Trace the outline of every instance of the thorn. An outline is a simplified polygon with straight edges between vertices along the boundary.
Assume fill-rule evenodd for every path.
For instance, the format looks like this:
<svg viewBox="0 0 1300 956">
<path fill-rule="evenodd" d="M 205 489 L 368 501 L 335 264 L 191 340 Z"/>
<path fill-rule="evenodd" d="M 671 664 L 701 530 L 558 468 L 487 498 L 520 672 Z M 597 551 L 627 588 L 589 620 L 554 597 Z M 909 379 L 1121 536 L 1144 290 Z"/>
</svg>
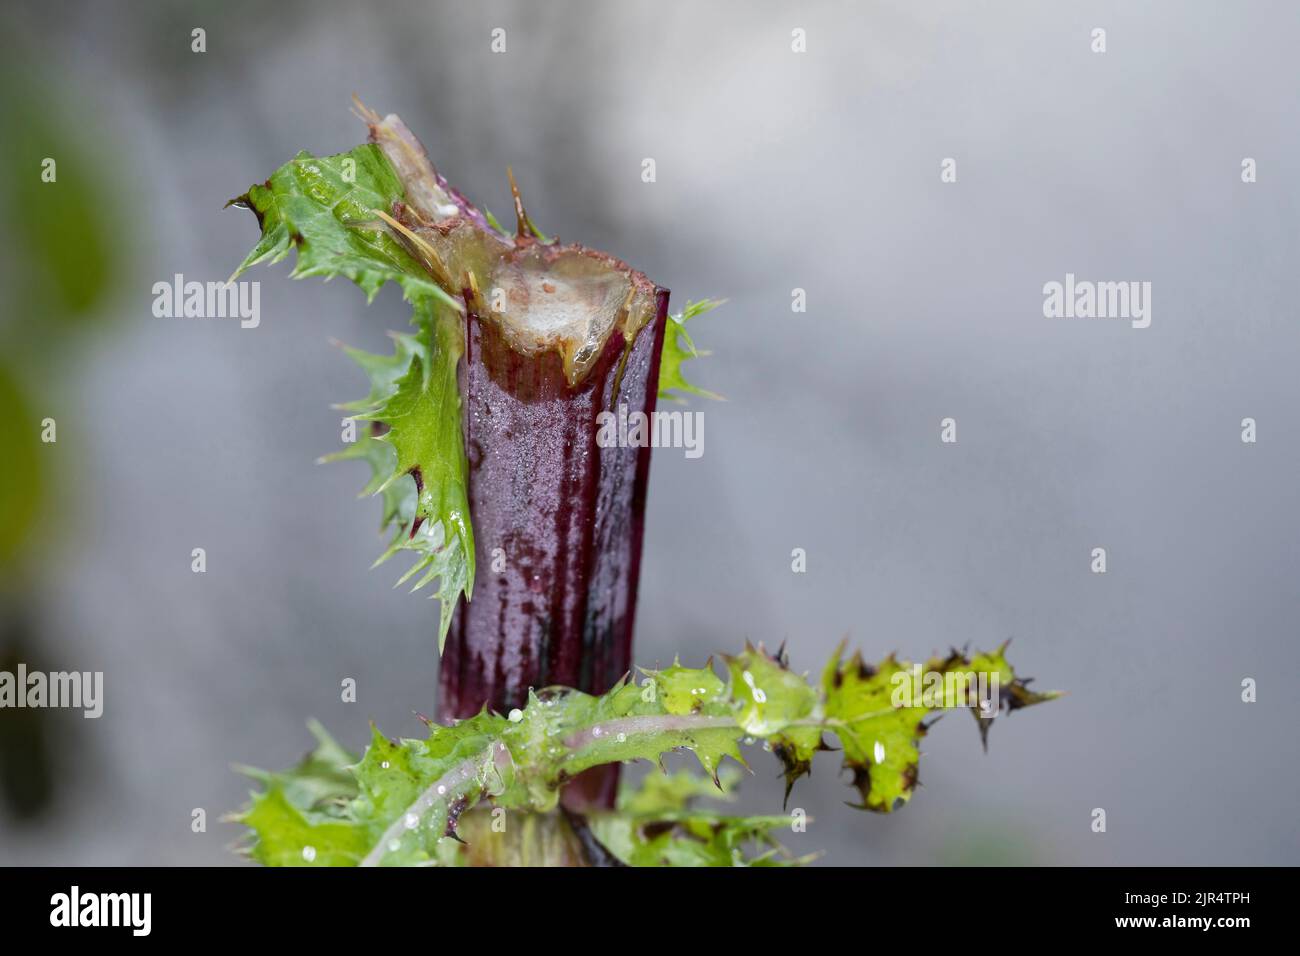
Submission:
<svg viewBox="0 0 1300 956">
<path fill-rule="evenodd" d="M 472 300 L 471 307 L 476 310 L 480 309 L 480 303 L 481 299 L 479 286 L 476 275 L 472 269 L 467 268 L 464 270 L 465 278 L 465 285 L 468 291 L 468 298 Z"/>
<path fill-rule="evenodd" d="M 417 253 L 417 258 L 424 258 L 430 269 L 445 285 L 449 285 L 450 274 L 440 255 L 433 246 L 389 214 L 376 208 L 375 214 L 399 234 L 406 244 Z M 464 312 L 464 304 L 456 303 L 460 311 Z"/>
<path fill-rule="evenodd" d="M 377 125 L 380 121 L 379 115 L 365 105 L 354 91 L 351 98 L 354 105 L 351 112 L 368 125 Z"/>
<path fill-rule="evenodd" d="M 510 184 L 517 220 L 517 238 L 522 239 L 534 238 L 533 234 L 517 183 L 513 174 L 512 168 L 508 166 L 507 173 Z"/>
<path fill-rule="evenodd" d="M 413 521 L 409 535 L 410 540 L 414 538 L 424 520 L 424 517 L 418 513 L 418 503 L 423 491 L 423 480 L 421 468 L 417 465 L 411 468 L 408 473 L 413 477 L 417 488 L 417 512 Z"/>
<path fill-rule="evenodd" d="M 834 659 L 837 666 L 842 659 L 847 649 L 849 639 L 849 635 L 846 633 L 842 638 L 835 650 L 835 654 Z"/>
</svg>

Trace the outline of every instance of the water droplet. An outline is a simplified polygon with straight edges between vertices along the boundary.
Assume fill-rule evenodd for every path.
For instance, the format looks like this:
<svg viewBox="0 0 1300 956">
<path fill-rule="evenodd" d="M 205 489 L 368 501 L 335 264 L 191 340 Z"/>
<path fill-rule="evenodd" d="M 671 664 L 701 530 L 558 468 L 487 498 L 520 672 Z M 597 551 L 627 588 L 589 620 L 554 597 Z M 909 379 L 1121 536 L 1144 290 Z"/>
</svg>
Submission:
<svg viewBox="0 0 1300 956">
<path fill-rule="evenodd" d="M 391 839 L 388 844 L 388 848 L 389 852 L 395 852 L 400 849 L 401 844 L 399 839 Z"/>
<path fill-rule="evenodd" d="M 622 743 L 626 741 L 626 733 L 619 733 L 617 736 L 618 743 Z"/>
<path fill-rule="evenodd" d="M 446 787 L 443 785 L 439 785 L 437 788 L 437 793 L 440 795 L 444 795 L 446 792 Z"/>
<path fill-rule="evenodd" d="M 593 738 L 598 738 L 602 735 L 603 731 L 601 727 L 597 726 L 592 728 L 592 734 Z"/>
<path fill-rule="evenodd" d="M 310 863 L 315 861 L 317 853 L 316 849 L 312 846 L 304 846 L 302 850 L 302 857 L 304 861 Z"/>
<path fill-rule="evenodd" d="M 876 741 L 874 745 L 873 756 L 876 764 L 881 764 L 884 762 L 886 754 L 884 746 L 880 741 Z"/>
<path fill-rule="evenodd" d="M 523 712 L 517 708 L 513 708 L 508 715 L 508 720 L 517 723 L 523 720 Z"/>
<path fill-rule="evenodd" d="M 413 813 L 407 813 L 404 819 L 404 824 L 407 829 L 415 829 L 419 823 L 419 819 L 418 815 L 412 812 Z"/>
<path fill-rule="evenodd" d="M 390 765 L 389 761 L 384 761 L 380 763 L 381 769 L 389 769 Z"/>
<path fill-rule="evenodd" d="M 752 746 L 756 742 L 754 737 L 750 736 L 746 736 L 743 741 L 746 746 Z"/>
</svg>

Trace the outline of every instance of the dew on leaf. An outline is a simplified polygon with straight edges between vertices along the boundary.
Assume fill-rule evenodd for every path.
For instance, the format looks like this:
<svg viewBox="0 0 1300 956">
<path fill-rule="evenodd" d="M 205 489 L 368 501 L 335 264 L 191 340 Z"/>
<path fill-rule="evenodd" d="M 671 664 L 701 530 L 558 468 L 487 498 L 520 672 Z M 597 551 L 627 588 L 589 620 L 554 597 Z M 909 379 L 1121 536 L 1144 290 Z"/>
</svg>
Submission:
<svg viewBox="0 0 1300 956">
<path fill-rule="evenodd" d="M 315 861 L 317 853 L 316 849 L 312 846 L 308 845 L 303 847 L 302 852 L 302 857 L 304 861 L 310 863 Z"/>
</svg>

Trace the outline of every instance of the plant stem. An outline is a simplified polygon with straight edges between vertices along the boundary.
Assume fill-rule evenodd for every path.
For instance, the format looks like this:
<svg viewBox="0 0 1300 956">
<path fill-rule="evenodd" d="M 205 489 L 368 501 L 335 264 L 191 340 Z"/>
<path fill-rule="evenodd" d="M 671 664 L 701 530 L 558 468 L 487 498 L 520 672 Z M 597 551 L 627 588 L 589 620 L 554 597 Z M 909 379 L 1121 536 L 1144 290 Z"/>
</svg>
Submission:
<svg viewBox="0 0 1300 956">
<path fill-rule="evenodd" d="M 544 238 L 529 218 L 512 174 L 510 179 L 517 220 L 515 236 L 502 234 L 439 175 L 419 142 L 396 116 L 380 117 L 357 102 L 359 112 L 402 183 L 405 201 L 380 216 L 446 295 L 464 302 L 464 350 L 458 373 L 476 573 L 473 599 L 460 604 L 443 652 L 438 713 L 442 721 L 471 716 L 486 706 L 501 713 L 524 705 L 528 689 L 558 684 L 602 694 L 629 669 L 651 447 L 598 447 L 600 413 L 654 413 L 669 294 L 614 256 Z M 608 805 L 614 797 L 615 770 L 590 783 L 591 800 Z"/>
<path fill-rule="evenodd" d="M 666 319 L 667 291 L 662 291 L 654 319 L 629 345 L 616 330 L 586 379 L 574 387 L 567 382 L 560 358 L 554 351 L 526 357 L 513 350 L 493 324 L 468 314 L 463 386 L 471 516 L 475 530 L 479 575 L 473 600 L 460 607 L 443 655 L 438 712 L 442 720 L 469 716 L 486 705 L 502 713 L 526 703 L 528 689 L 560 684 L 599 694 L 629 670 L 651 448 L 597 447 L 597 415 L 625 404 L 630 410 L 653 412 L 657 396 L 658 366 Z M 576 786 L 595 804 L 612 805 L 617 769 L 611 768 Z"/>
</svg>

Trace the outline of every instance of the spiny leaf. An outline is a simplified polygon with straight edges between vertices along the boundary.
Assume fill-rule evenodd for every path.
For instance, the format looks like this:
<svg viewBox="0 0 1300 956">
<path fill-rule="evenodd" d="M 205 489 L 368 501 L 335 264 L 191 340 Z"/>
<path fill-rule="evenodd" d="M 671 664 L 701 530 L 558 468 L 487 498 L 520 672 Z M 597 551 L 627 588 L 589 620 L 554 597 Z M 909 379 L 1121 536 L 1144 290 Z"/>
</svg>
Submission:
<svg viewBox="0 0 1300 956">
<path fill-rule="evenodd" d="M 306 810 L 294 804 L 281 783 L 273 782 L 265 792 L 255 794 L 248 809 L 234 820 L 247 826 L 258 835 L 247 851 L 255 861 L 270 866 L 356 866 L 363 860 L 368 844 L 367 834 L 351 820 L 323 813 Z"/>
<path fill-rule="evenodd" d="M 740 774 L 734 767 L 727 766 L 719 775 L 719 781 L 716 785 L 711 779 L 685 770 L 663 773 L 657 772 L 647 773 L 638 785 L 633 785 L 625 779 L 617 798 L 617 809 L 621 812 L 636 817 L 654 817 L 687 811 L 697 799 L 710 799 L 729 802 L 735 799 L 735 790 Z"/>
<path fill-rule="evenodd" d="M 357 792 L 356 782 L 348 768 L 358 759 L 334 740 L 316 720 L 308 721 L 308 728 L 317 740 L 317 746 L 302 759 L 292 770 L 277 774 L 241 766 L 237 769 L 268 787 L 275 785 L 281 787 L 289 802 L 305 810 L 317 810 L 355 797 Z"/>
<path fill-rule="evenodd" d="M 402 183 L 378 145 L 362 145 L 346 153 L 320 158 L 304 152 L 232 203 L 251 208 L 259 218 L 263 236 L 234 275 L 260 262 L 276 263 L 297 249 L 294 277 L 343 275 L 354 281 L 371 300 L 385 282 L 397 282 L 413 308 L 414 334 L 396 336 L 392 357 L 347 350 L 371 379 L 370 395 L 344 407 L 378 426 L 347 448 L 324 460 L 361 459 L 369 464 L 373 474 L 365 492 L 383 494 L 382 527 L 395 529 L 381 562 L 399 551 L 416 551 L 416 561 L 399 584 L 418 574 L 416 589 L 438 577 L 441 606 L 439 648 L 443 646 L 458 599 L 472 596 L 475 558 L 467 495 L 467 466 L 464 454 L 456 370 L 463 348 L 458 318 L 461 304 L 447 294 L 377 218 L 405 200 Z"/>
<path fill-rule="evenodd" d="M 723 300 L 702 300 L 688 303 L 682 312 L 669 316 L 661 355 L 658 392 L 660 399 L 683 402 L 682 394 L 692 394 L 709 399 L 721 399 L 720 395 L 697 387 L 687 381 L 682 371 L 684 361 L 711 354 L 697 349 L 685 325 L 690 319 L 706 313 L 723 304 Z"/>
<path fill-rule="evenodd" d="M 739 772 L 728 766 L 716 785 L 711 779 L 685 771 L 646 774 L 638 786 L 625 783 L 618 796 L 617 812 L 592 815 L 590 825 L 601 842 L 622 861 L 632 866 L 792 866 L 810 861 L 812 857 L 792 858 L 775 838 L 775 832 L 790 825 L 791 819 L 783 815 L 733 816 L 693 807 L 701 799 L 732 802 Z"/>
<path fill-rule="evenodd" d="M 442 290 L 415 259 L 377 222 L 377 212 L 387 212 L 405 196 L 401 182 L 378 146 L 367 143 L 341 154 L 319 158 L 304 150 L 263 183 L 227 203 L 251 209 L 258 216 L 262 237 L 235 272 L 232 280 L 257 263 L 275 264 L 297 249 L 293 278 L 347 276 L 372 300 L 386 281 L 398 282 L 409 302 L 438 300 L 455 309 L 460 305 Z"/>
<path fill-rule="evenodd" d="M 923 720 L 934 711 L 947 708 L 968 708 L 976 718 L 983 739 L 997 714 L 1053 699 L 1059 694 L 1031 692 L 1005 661 L 1005 644 L 993 652 L 968 657 L 955 649 L 945 658 L 934 657 L 923 665 L 897 661 L 893 655 L 877 665 L 866 664 L 858 652 L 844 662 L 842 646 L 825 670 L 822 687 L 829 730 L 838 738 L 844 753 L 844 768 L 850 771 L 864 808 L 882 812 L 892 811 L 910 799 L 918 783 L 919 742 L 929 729 Z"/>
<path fill-rule="evenodd" d="M 641 867 L 796 866 L 812 858 L 791 858 L 774 838 L 773 832 L 791 825 L 787 816 L 729 816 L 705 812 L 685 812 L 648 818 L 608 814 L 592 817 L 591 824 L 593 831 L 604 845 L 627 865 Z"/>
<path fill-rule="evenodd" d="M 441 609 L 439 648 L 441 652 L 459 595 L 473 596 L 474 542 L 469 515 L 468 490 L 455 359 L 439 361 L 437 356 L 459 353 L 459 332 L 452 315 L 444 311 L 421 332 L 429 337 L 414 347 L 406 373 L 388 387 L 389 393 L 356 416 L 358 420 L 376 422 L 388 430 L 369 439 L 392 448 L 392 471 L 377 489 L 385 495 L 385 515 L 395 510 L 399 528 L 378 564 L 399 551 L 416 551 L 418 559 L 399 580 L 399 585 L 418 575 L 413 591 L 438 578 Z M 372 377 L 372 394 L 385 380 Z M 380 367 L 380 374 L 387 374 L 388 367 Z M 389 494 L 394 485 L 402 491 Z"/>
<path fill-rule="evenodd" d="M 267 793 L 240 819 L 255 829 L 254 855 L 274 863 L 289 860 L 292 840 L 312 836 L 333 860 L 344 860 L 364 843 L 363 864 L 446 862 L 446 840 L 460 814 L 487 796 L 496 806 L 528 812 L 553 811 L 565 782 L 592 766 L 643 759 L 657 761 L 670 750 L 691 750 L 719 788 L 719 766 L 726 756 L 743 763 L 739 743 L 762 738 L 784 762 L 789 783 L 807 771 L 826 734 L 838 740 L 864 808 L 887 812 L 909 798 L 916 783 L 919 737 L 925 732 L 924 717 L 943 706 L 979 710 L 987 693 L 989 706 L 1009 712 L 1056 696 L 1029 692 L 1004 659 L 1004 648 L 969 658 L 958 652 L 914 666 L 891 658 L 870 666 L 857 654 L 845 662 L 842 647 L 826 667 L 818 687 L 788 669 L 783 661 L 753 647 L 726 659 L 726 683 L 711 668 L 693 669 L 676 664 L 661 671 L 646 671 L 643 683 L 625 681 L 599 697 L 559 687 L 531 693 L 526 707 L 505 718 L 485 712 L 449 727 L 432 725 L 428 739 L 389 741 L 376 732 L 365 757 L 349 769 L 356 781 L 355 797 L 318 806 L 307 800 L 314 790 L 297 776 L 317 777 L 316 762 L 286 774 L 266 775 Z M 600 822 L 631 863 L 735 863 L 741 842 L 759 840 L 784 817 L 733 822 L 683 807 L 670 809 L 672 793 L 658 793 L 658 807 L 624 803 L 621 823 Z M 640 811 L 650 811 L 666 829 L 635 830 Z M 998 710 L 989 709 L 979 718 L 990 722 Z"/>
</svg>

